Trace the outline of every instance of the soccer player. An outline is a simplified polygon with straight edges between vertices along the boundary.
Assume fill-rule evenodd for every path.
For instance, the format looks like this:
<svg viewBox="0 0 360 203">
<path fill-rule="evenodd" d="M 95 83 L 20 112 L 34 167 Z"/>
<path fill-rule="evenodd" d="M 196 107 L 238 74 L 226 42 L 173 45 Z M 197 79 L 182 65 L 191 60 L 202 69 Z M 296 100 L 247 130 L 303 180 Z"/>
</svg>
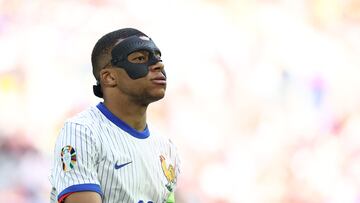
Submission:
<svg viewBox="0 0 360 203">
<path fill-rule="evenodd" d="M 104 100 L 95 106 L 91 107 L 66 121 L 57 139 L 54 152 L 54 161 L 50 179 L 52 185 L 51 202 L 78 203 L 145 203 L 174 202 L 174 192 L 179 171 L 179 159 L 175 147 L 168 139 L 150 132 L 146 119 L 146 113 L 148 105 L 163 98 L 166 90 L 167 79 L 161 57 L 161 52 L 152 39 L 140 31 L 132 28 L 124 28 L 107 34 L 98 40 L 93 50 L 91 59 L 93 68 L 93 73 L 98 83 L 93 88 L 94 94 Z"/>
</svg>

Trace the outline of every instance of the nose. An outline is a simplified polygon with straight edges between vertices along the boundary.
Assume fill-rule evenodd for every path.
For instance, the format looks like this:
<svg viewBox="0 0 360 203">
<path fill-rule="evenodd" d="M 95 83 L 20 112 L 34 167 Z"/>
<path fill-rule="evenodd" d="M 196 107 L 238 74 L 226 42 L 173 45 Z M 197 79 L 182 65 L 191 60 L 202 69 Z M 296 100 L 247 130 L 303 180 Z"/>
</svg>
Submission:
<svg viewBox="0 0 360 203">
<path fill-rule="evenodd" d="M 164 67 L 164 64 L 160 61 L 150 66 L 149 67 L 149 71 L 163 71 Z"/>
</svg>

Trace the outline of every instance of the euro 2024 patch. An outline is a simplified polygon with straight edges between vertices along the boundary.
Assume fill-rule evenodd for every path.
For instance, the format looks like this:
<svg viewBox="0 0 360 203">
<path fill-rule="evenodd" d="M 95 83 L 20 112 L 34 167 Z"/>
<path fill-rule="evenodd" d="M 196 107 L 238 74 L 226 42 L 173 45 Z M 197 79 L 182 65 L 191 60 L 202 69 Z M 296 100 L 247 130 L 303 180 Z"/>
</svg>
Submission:
<svg viewBox="0 0 360 203">
<path fill-rule="evenodd" d="M 75 148 L 71 147 L 73 146 L 68 145 L 68 146 L 63 147 L 61 151 L 61 158 L 63 170 L 66 172 L 72 170 L 76 164 L 77 159 L 76 158 L 76 153 Z"/>
</svg>

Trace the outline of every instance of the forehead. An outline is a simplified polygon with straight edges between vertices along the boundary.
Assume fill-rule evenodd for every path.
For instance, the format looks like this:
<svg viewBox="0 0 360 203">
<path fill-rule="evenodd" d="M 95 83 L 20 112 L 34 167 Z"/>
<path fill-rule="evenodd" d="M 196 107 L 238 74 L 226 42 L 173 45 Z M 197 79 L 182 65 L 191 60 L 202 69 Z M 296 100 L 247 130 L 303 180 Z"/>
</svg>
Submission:
<svg viewBox="0 0 360 203">
<path fill-rule="evenodd" d="M 129 38 L 130 37 L 126 38 L 121 38 L 116 41 L 113 47 L 117 46 L 119 44 Z M 138 36 L 139 39 L 146 41 L 150 41 L 151 39 L 149 37 L 143 36 Z M 132 35 L 131 37 L 133 37 Z"/>
<path fill-rule="evenodd" d="M 160 51 L 155 44 L 151 39 L 145 36 L 132 36 L 127 38 L 118 40 L 115 44 L 112 51 L 111 52 L 112 58 L 123 58 L 132 53 L 139 50 L 145 50 L 153 53 L 156 52 L 160 52 Z"/>
</svg>

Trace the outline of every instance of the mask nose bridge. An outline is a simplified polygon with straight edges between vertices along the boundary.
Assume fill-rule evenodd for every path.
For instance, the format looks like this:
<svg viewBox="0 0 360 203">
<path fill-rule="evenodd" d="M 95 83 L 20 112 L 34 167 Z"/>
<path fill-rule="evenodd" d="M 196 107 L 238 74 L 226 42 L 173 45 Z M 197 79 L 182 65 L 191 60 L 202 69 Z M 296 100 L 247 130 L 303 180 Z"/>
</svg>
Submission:
<svg viewBox="0 0 360 203">
<path fill-rule="evenodd" d="M 151 51 L 150 50 L 149 55 L 148 64 L 149 66 L 154 65 L 159 62 L 163 62 L 162 61 L 160 57 L 156 57 L 155 52 Z"/>
</svg>

